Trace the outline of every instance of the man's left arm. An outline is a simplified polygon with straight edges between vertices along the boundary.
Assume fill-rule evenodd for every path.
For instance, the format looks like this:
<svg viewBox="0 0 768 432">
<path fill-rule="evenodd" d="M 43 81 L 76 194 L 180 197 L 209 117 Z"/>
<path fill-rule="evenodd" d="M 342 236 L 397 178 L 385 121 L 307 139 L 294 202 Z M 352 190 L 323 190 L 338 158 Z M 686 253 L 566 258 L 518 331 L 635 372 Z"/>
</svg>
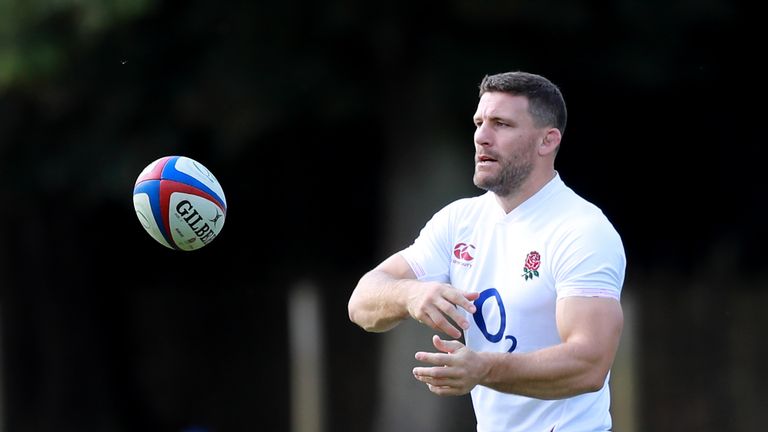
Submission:
<svg viewBox="0 0 768 432">
<path fill-rule="evenodd" d="M 475 385 L 482 385 L 499 391 L 543 399 L 559 399 L 600 390 L 612 366 L 618 346 L 623 326 L 623 313 L 619 301 L 611 298 L 574 296 L 559 299 L 556 309 L 557 326 L 561 337 L 561 344 L 528 353 L 502 353 L 474 352 L 459 342 L 443 340 L 435 336 L 432 343 L 443 353 L 418 352 L 416 359 L 438 367 L 416 367 L 413 372 L 417 379 L 429 385 L 431 392 L 443 395 L 455 395 L 468 393 Z"/>
</svg>

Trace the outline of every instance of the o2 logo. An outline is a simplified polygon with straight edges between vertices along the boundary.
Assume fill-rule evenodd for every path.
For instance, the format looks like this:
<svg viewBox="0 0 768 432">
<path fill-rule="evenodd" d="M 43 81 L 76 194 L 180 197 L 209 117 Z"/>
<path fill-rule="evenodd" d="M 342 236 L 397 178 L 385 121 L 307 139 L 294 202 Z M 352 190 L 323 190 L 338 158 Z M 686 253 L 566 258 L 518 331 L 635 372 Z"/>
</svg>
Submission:
<svg viewBox="0 0 768 432">
<path fill-rule="evenodd" d="M 476 311 L 473 315 L 474 320 L 482 334 L 489 342 L 497 343 L 504 339 L 511 341 L 511 345 L 507 352 L 513 352 L 516 348 L 517 344 L 517 340 L 515 336 L 503 334 L 506 324 L 506 312 L 499 292 L 494 288 L 490 288 L 480 293 L 480 296 L 473 302 L 476 307 Z M 495 301 L 499 311 L 500 321 L 498 330 L 494 333 L 489 332 L 482 314 L 483 304 L 487 301 Z"/>
</svg>

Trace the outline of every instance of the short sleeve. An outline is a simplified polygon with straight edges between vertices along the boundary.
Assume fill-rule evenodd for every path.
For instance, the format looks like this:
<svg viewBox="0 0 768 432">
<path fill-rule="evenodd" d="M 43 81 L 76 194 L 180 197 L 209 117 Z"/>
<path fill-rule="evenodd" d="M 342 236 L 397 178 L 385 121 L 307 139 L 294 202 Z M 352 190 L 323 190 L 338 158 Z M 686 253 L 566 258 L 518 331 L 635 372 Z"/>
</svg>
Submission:
<svg viewBox="0 0 768 432">
<path fill-rule="evenodd" d="M 399 253 L 406 260 L 419 280 L 435 280 L 445 282 L 449 281 L 450 251 L 451 245 L 451 224 L 450 207 L 445 207 L 436 213 L 424 226 L 412 244 Z"/>
<path fill-rule="evenodd" d="M 602 297 L 613 298 L 619 300 L 624 281 L 626 266 L 626 256 L 620 236 L 606 219 L 603 223 L 582 224 L 581 228 L 568 234 L 561 244 L 561 250 L 558 251 L 555 272 L 555 286 L 558 299 L 571 296 Z"/>
</svg>

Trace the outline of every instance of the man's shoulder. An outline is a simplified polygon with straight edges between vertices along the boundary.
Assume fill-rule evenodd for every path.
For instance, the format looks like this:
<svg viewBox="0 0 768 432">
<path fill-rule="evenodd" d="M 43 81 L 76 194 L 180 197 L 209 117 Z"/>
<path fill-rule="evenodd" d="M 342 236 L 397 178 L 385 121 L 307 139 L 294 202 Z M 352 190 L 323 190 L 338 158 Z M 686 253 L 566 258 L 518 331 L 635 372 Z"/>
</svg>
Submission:
<svg viewBox="0 0 768 432">
<path fill-rule="evenodd" d="M 568 218 L 581 217 L 588 219 L 596 218 L 601 219 L 605 217 L 603 211 L 597 204 L 581 195 L 568 186 L 564 184 L 556 192 L 552 205 L 559 208 L 559 213 L 568 215 Z"/>
<path fill-rule="evenodd" d="M 607 236 L 618 236 L 618 231 L 599 206 L 568 187 L 564 186 L 554 194 L 547 206 L 548 221 L 553 232 L 559 232 L 559 236 L 568 233 L 577 233 L 581 236 L 592 234 L 598 237 Z"/>
</svg>

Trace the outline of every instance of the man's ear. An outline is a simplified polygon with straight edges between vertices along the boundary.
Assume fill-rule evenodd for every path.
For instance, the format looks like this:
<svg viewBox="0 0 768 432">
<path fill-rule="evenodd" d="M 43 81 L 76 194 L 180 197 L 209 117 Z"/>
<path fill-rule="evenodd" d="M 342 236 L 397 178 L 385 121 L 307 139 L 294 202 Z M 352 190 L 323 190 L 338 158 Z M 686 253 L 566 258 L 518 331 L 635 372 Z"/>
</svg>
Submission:
<svg viewBox="0 0 768 432">
<path fill-rule="evenodd" d="M 562 137 L 560 130 L 556 128 L 549 128 L 546 132 L 539 147 L 539 155 L 542 156 L 553 154 L 557 151 Z"/>
</svg>

